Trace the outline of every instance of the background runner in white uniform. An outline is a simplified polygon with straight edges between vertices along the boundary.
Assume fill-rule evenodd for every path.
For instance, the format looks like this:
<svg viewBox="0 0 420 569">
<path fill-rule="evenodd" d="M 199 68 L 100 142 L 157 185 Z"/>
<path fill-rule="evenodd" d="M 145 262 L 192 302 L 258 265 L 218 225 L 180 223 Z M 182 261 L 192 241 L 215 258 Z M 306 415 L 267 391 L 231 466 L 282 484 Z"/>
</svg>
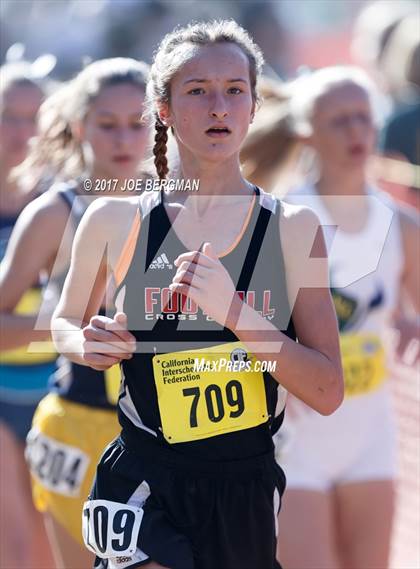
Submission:
<svg viewBox="0 0 420 569">
<path fill-rule="evenodd" d="M 277 438 L 277 457 L 286 474 L 288 491 L 284 503 L 284 525 L 279 546 L 280 559 L 286 568 L 308 567 L 387 567 L 394 503 L 394 481 L 396 474 L 396 434 L 386 369 L 382 336 L 398 304 L 400 289 L 404 288 L 415 297 L 413 242 L 418 235 L 413 214 L 400 211 L 392 201 L 369 185 L 365 171 L 368 158 L 373 149 L 375 132 L 371 96 L 366 77 L 349 69 L 328 68 L 317 72 L 305 80 L 291 106 L 298 130 L 317 153 L 320 172 L 319 180 L 292 193 L 287 199 L 294 203 L 307 205 L 315 211 L 323 224 L 330 262 L 330 281 L 340 328 L 342 357 L 346 389 L 345 402 L 330 418 L 323 418 L 293 399 L 289 403 L 283 439 Z"/>
<path fill-rule="evenodd" d="M 320 218 L 329 247 L 330 281 L 341 332 L 343 364 L 347 379 L 345 401 L 328 422 L 306 409 L 295 408 L 296 414 L 291 413 L 287 422 L 292 439 L 287 450 L 279 456 L 288 471 L 288 487 L 314 488 L 325 491 L 340 483 L 388 478 L 394 478 L 396 474 L 396 447 L 395 426 L 383 353 L 383 336 L 397 303 L 404 256 L 399 218 L 394 203 L 381 192 L 370 190 L 368 196 L 368 216 L 362 229 L 355 234 L 336 229 L 334 222 L 314 186 L 307 185 L 287 196 L 288 202 L 310 206 Z M 356 361 L 350 357 L 359 339 L 363 342 Z M 299 436 L 292 435 L 299 430 Z M 371 270 L 377 263 L 377 269 Z"/>
</svg>

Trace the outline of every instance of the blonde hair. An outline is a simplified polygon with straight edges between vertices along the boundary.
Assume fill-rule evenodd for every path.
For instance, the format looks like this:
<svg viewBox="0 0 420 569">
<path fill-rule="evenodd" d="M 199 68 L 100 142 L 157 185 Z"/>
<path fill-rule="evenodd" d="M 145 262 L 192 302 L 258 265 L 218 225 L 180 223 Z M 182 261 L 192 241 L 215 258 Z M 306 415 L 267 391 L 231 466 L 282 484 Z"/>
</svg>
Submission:
<svg viewBox="0 0 420 569">
<path fill-rule="evenodd" d="M 323 96 L 339 88 L 349 85 L 355 85 L 365 92 L 369 100 L 375 124 L 379 125 L 383 119 L 382 113 L 383 107 L 379 93 L 374 84 L 365 72 L 361 68 L 350 66 L 333 66 L 320 69 L 300 77 L 291 84 L 290 91 L 290 110 L 291 124 L 295 133 L 300 136 L 309 136 L 312 132 L 312 121 L 316 105 Z"/>
<path fill-rule="evenodd" d="M 150 78 L 147 87 L 147 97 L 149 113 L 154 121 L 155 129 L 155 143 L 153 149 L 155 168 L 160 179 L 166 178 L 169 170 L 166 156 L 168 136 L 168 129 L 159 119 L 157 113 L 157 105 L 162 102 L 170 103 L 170 87 L 173 77 L 191 57 L 191 51 L 187 46 L 204 46 L 225 43 L 231 43 L 236 45 L 241 49 L 248 59 L 252 94 L 254 101 L 258 101 L 257 88 L 257 80 L 263 64 L 263 56 L 261 51 L 245 30 L 232 20 L 222 20 L 218 21 L 193 23 L 185 27 L 176 29 L 164 37 L 155 55 L 150 74 Z"/>
<path fill-rule="evenodd" d="M 61 178 L 66 178 L 66 167 L 71 161 L 72 153 L 76 144 L 72 134 L 70 125 L 63 116 L 63 110 L 68 103 L 72 92 L 69 83 L 64 83 L 58 89 L 43 102 L 38 112 L 38 129 L 37 136 L 30 141 L 30 150 L 25 160 L 12 171 L 11 179 L 18 182 L 26 188 L 31 189 L 37 184 L 48 168 L 48 177 Z"/>
<path fill-rule="evenodd" d="M 271 190 L 275 180 L 271 180 L 279 171 L 284 169 L 292 155 L 292 151 L 298 147 L 299 141 L 291 127 L 289 112 L 289 97 L 286 85 L 279 82 L 262 78 L 262 88 L 259 87 L 259 93 L 265 97 L 256 115 L 241 149 L 240 158 L 243 176 L 256 185 L 265 187 L 267 191 Z"/>
<path fill-rule="evenodd" d="M 128 84 L 136 86 L 145 92 L 149 69 L 146 63 L 126 58 L 113 58 L 96 61 L 90 64 L 81 71 L 76 77 L 65 84 L 46 100 L 42 105 L 39 112 L 39 133 L 26 160 L 15 171 L 15 175 L 22 176 L 47 167 L 50 175 L 63 179 L 76 178 L 82 175 L 86 168 L 82 146 L 79 140 L 73 136 L 71 124 L 78 120 L 83 121 L 87 114 L 92 103 L 104 88 L 115 85 Z"/>
</svg>

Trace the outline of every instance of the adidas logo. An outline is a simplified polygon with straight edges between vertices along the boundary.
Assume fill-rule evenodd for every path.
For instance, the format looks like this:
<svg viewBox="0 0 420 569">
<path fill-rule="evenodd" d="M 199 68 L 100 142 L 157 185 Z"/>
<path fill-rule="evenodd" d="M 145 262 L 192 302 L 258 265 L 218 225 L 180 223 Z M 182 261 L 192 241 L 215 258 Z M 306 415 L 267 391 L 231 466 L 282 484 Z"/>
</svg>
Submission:
<svg viewBox="0 0 420 569">
<path fill-rule="evenodd" d="M 132 561 L 132 557 L 124 556 L 119 556 L 121 557 L 116 557 L 116 562 L 117 564 L 121 564 L 126 563 Z"/>
<path fill-rule="evenodd" d="M 162 254 L 155 259 L 154 259 L 152 263 L 150 264 L 149 269 L 164 269 L 167 268 L 172 270 L 173 266 L 169 261 L 165 253 L 162 253 Z"/>
</svg>

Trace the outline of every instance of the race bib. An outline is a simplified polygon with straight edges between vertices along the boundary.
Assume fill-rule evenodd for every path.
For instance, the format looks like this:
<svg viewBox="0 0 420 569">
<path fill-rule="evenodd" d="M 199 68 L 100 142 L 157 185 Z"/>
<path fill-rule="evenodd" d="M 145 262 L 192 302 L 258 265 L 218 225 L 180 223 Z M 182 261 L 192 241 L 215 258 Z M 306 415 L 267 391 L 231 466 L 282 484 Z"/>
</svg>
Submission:
<svg viewBox="0 0 420 569">
<path fill-rule="evenodd" d="M 345 397 L 351 397 L 368 393 L 373 391 L 381 385 L 386 377 L 385 355 L 381 340 L 377 336 L 370 334 L 345 334 L 340 337 L 340 343 L 344 376 L 345 392 Z"/>
<path fill-rule="evenodd" d="M 121 378 L 121 372 L 119 363 L 104 371 L 105 379 L 105 384 L 107 399 L 110 404 L 117 405 L 120 386 Z"/>
<path fill-rule="evenodd" d="M 88 549 L 101 558 L 112 558 L 130 555 L 134 555 L 137 548 L 137 541 L 140 527 L 143 516 L 143 510 L 140 508 L 106 500 L 91 500 L 84 503 L 83 514 L 82 531 L 85 544 Z M 144 555 L 145 560 L 148 557 Z"/>
<path fill-rule="evenodd" d="M 249 353 L 244 345 L 239 342 L 235 342 L 193 351 L 176 352 L 153 356 L 154 377 L 156 386 L 163 433 L 168 442 L 175 443 L 193 441 L 254 427 L 267 421 L 268 415 L 263 373 L 259 371 L 252 371 L 256 357 Z"/>
<path fill-rule="evenodd" d="M 61 443 L 41 433 L 36 429 L 32 429 L 28 435 L 25 455 L 29 465 L 31 473 L 45 488 L 59 494 L 72 497 L 78 495 L 88 467 L 90 460 L 87 454 L 75 447 Z"/>
</svg>

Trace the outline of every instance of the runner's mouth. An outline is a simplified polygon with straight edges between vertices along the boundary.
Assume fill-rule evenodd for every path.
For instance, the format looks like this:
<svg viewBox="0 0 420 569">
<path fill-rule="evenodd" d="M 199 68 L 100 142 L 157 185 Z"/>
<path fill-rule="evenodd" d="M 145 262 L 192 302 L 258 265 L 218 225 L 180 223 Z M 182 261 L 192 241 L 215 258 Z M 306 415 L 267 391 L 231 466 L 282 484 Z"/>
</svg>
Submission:
<svg viewBox="0 0 420 569">
<path fill-rule="evenodd" d="M 220 127 L 211 127 L 205 131 L 208 136 L 219 138 L 222 138 L 227 136 L 231 134 L 230 128 L 223 126 Z"/>
</svg>

